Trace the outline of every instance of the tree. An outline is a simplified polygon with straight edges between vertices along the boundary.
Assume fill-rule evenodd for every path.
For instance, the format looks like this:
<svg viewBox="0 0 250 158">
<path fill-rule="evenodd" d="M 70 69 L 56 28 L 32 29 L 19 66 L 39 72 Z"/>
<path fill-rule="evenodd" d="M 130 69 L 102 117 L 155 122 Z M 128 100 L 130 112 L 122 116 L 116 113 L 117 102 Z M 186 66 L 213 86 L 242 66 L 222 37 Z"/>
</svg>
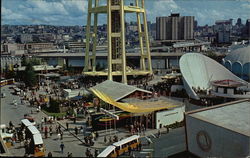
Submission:
<svg viewBox="0 0 250 158">
<path fill-rule="evenodd" d="M 16 75 L 14 70 L 13 70 L 12 66 L 11 66 L 6 63 L 4 70 L 4 74 L 6 79 L 13 78 L 15 78 L 15 74 Z"/>
<path fill-rule="evenodd" d="M 23 66 L 27 66 L 29 63 L 33 65 L 40 65 L 42 61 L 41 59 L 35 58 L 27 58 L 27 57 L 23 55 L 22 58 L 21 65 Z"/>
<path fill-rule="evenodd" d="M 36 75 L 34 71 L 34 69 L 32 65 L 33 64 L 28 63 L 24 72 L 24 74 L 23 78 L 24 82 L 26 85 L 26 86 L 31 87 L 33 87 L 37 85 L 37 80 Z"/>
<path fill-rule="evenodd" d="M 23 55 L 21 59 L 23 59 L 21 61 L 21 65 L 24 66 L 26 66 L 28 62 L 27 63 L 27 59 L 25 55 Z"/>
<path fill-rule="evenodd" d="M 41 60 L 36 58 L 33 58 L 29 60 L 29 64 L 30 63 L 33 65 L 40 65 L 41 64 Z"/>
<path fill-rule="evenodd" d="M 207 56 L 215 60 L 217 60 L 217 56 L 218 58 L 217 54 L 211 51 L 208 51 L 206 54 Z"/>
<path fill-rule="evenodd" d="M 7 73 L 5 75 L 5 77 L 6 79 L 15 78 L 16 74 L 13 70 L 11 70 L 7 71 Z"/>
<path fill-rule="evenodd" d="M 47 112 L 54 113 L 60 113 L 60 102 L 57 100 L 55 100 L 51 98 L 50 99 L 48 108 L 47 106 L 43 106 L 43 109 L 47 111 Z"/>
</svg>

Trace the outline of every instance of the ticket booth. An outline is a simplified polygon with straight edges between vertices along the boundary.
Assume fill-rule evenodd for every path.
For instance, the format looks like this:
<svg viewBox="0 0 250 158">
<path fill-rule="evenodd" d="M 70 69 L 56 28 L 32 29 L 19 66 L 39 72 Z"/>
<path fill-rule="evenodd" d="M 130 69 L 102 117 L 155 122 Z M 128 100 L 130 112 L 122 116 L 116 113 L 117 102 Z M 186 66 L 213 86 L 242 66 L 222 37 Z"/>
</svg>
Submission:
<svg viewBox="0 0 250 158">
<path fill-rule="evenodd" d="M 2 133 L 1 135 L 4 143 L 5 144 L 7 148 L 9 148 L 13 146 L 13 142 L 12 138 L 13 134 L 6 133 Z"/>
<path fill-rule="evenodd" d="M 34 151 L 34 157 L 44 157 L 45 155 L 45 149 L 42 138 L 41 134 L 34 134 L 33 137 L 32 145 L 33 149 L 32 151 Z"/>
</svg>

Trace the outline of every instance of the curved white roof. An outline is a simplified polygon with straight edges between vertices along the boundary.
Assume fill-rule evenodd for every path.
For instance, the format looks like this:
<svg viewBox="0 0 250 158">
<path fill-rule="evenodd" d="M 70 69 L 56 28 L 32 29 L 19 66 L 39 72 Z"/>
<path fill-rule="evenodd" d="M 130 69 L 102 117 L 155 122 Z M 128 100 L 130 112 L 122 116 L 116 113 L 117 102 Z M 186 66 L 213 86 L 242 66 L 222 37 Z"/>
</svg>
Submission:
<svg viewBox="0 0 250 158">
<path fill-rule="evenodd" d="M 247 45 L 249 46 L 239 48 L 232 50 L 230 54 L 229 54 L 223 59 L 226 61 L 231 61 L 232 64 L 236 62 L 238 62 L 242 64 L 243 66 L 245 63 L 249 63 L 250 61 L 250 45 Z"/>
<path fill-rule="evenodd" d="M 198 95 L 196 94 L 192 88 L 193 87 L 197 89 L 198 87 L 203 90 L 206 90 L 211 88 L 211 84 L 210 83 L 211 81 L 228 79 L 244 83 L 248 83 L 236 76 L 231 72 L 223 66 L 214 60 L 208 57 L 198 53 L 188 53 L 183 55 L 180 59 L 180 69 L 184 79 L 184 85 L 186 90 L 190 97 L 195 99 L 199 99 Z"/>
</svg>

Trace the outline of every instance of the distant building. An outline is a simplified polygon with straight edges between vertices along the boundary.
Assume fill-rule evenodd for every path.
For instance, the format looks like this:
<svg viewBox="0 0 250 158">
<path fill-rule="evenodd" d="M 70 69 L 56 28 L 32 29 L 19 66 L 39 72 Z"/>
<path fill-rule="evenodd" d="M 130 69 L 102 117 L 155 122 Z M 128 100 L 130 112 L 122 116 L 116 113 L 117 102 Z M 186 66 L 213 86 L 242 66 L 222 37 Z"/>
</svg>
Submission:
<svg viewBox="0 0 250 158">
<path fill-rule="evenodd" d="M 55 49 L 55 47 L 53 43 L 29 43 L 27 44 L 26 45 L 26 49 L 30 50 L 34 50 L 49 49 Z"/>
<path fill-rule="evenodd" d="M 66 41 L 68 41 L 72 38 L 68 35 L 63 35 L 63 39 Z"/>
<path fill-rule="evenodd" d="M 245 35 L 249 40 L 250 38 L 250 19 L 247 19 L 245 27 Z"/>
<path fill-rule="evenodd" d="M 231 53 L 226 56 L 223 60 L 223 64 L 227 69 L 231 71 L 236 75 L 241 78 L 247 81 L 250 81 L 250 46 L 245 46 L 247 47 L 240 47 L 232 50 Z"/>
<path fill-rule="evenodd" d="M 230 31 L 219 31 L 217 34 L 217 42 L 220 43 L 230 43 Z"/>
<path fill-rule="evenodd" d="M 194 16 L 180 16 L 180 14 L 171 14 L 171 16 L 167 17 L 157 17 L 156 20 L 156 39 L 159 40 L 185 40 L 194 39 Z"/>
<path fill-rule="evenodd" d="M 194 20 L 194 29 L 196 30 L 198 26 L 198 21 L 196 20 Z"/>
<path fill-rule="evenodd" d="M 23 44 L 13 43 L 15 44 L 9 43 L 5 43 L 1 45 L 1 54 L 10 54 L 14 56 L 15 55 L 22 55 L 28 53 L 37 53 L 42 51 L 43 52 L 51 52 L 51 50 L 58 50 L 54 44 L 52 43 L 31 43 Z"/>
<path fill-rule="evenodd" d="M 71 51 L 79 52 L 83 52 L 84 50 L 85 47 L 86 49 L 86 43 L 84 42 L 66 42 L 65 44 L 67 49 L 69 49 Z"/>
<path fill-rule="evenodd" d="M 1 61 L 0 66 L 1 64 L 1 72 L 3 72 L 3 70 L 7 68 L 10 69 L 14 68 L 15 67 L 20 67 L 21 65 L 21 60 L 23 60 L 19 57 L 3 56 L 1 56 L 0 61 Z"/>
<path fill-rule="evenodd" d="M 28 43 L 33 41 L 32 35 L 30 34 L 22 34 L 18 36 L 18 40 L 22 43 Z"/>
<path fill-rule="evenodd" d="M 237 21 L 236 25 L 241 26 L 242 24 L 241 18 L 238 18 Z"/>
<path fill-rule="evenodd" d="M 215 32 L 224 31 L 230 31 L 232 28 L 232 19 L 228 19 L 230 20 L 217 20 L 215 23 L 214 30 Z"/>
<path fill-rule="evenodd" d="M 21 55 L 26 53 L 25 48 L 25 44 L 20 44 L 14 43 L 16 44 L 8 43 L 4 43 L 2 44 L 1 45 L 1 54 L 6 54 L 17 55 Z"/>
</svg>

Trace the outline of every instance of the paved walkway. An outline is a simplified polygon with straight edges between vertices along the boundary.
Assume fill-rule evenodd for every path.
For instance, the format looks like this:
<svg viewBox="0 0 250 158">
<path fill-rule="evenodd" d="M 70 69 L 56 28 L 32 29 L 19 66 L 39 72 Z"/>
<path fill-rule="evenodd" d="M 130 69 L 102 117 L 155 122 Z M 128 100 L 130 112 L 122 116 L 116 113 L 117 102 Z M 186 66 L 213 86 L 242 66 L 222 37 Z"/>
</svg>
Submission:
<svg viewBox="0 0 250 158">
<path fill-rule="evenodd" d="M 52 152 L 53 156 L 59 157 L 63 156 L 67 156 L 67 152 L 73 153 L 73 157 L 85 157 L 85 152 L 87 148 L 92 148 L 91 152 L 94 153 L 94 149 L 98 149 L 100 152 L 110 144 L 110 142 L 104 143 L 104 138 L 106 135 L 107 140 L 117 134 L 119 140 L 131 135 L 125 128 L 119 128 L 115 130 L 114 129 L 108 130 L 104 130 L 98 131 L 100 137 L 95 141 L 94 146 L 90 147 L 85 146 L 83 141 L 84 135 L 81 131 L 76 137 L 74 130 L 76 126 L 79 130 L 82 125 L 86 129 L 86 119 L 81 119 L 77 120 L 75 124 L 74 122 L 66 119 L 64 120 L 60 120 L 55 123 L 51 124 L 47 124 L 48 128 L 51 125 L 53 126 L 53 133 L 51 137 L 45 139 L 44 133 L 39 129 L 43 137 L 43 139 L 46 149 L 46 157 L 48 152 Z M 33 112 L 32 115 L 30 110 L 35 111 L 36 108 L 26 105 L 21 105 L 20 97 L 13 95 L 9 92 L 13 91 L 9 89 L 8 90 L 8 86 L 4 88 L 7 93 L 5 101 L 2 107 L 2 113 L 4 113 L 3 117 L 5 118 L 3 123 L 8 124 L 9 120 L 13 120 L 12 115 L 18 114 L 14 117 L 17 117 L 13 123 L 16 125 L 19 124 L 21 119 L 24 114 L 29 113 L 33 117 L 34 117 L 37 124 L 41 124 L 42 118 L 45 117 L 49 117 L 45 113 L 41 112 Z M 16 143 L 14 147 L 10 148 L 10 152 L 15 156 L 24 156 L 24 151 L 23 144 Z M 55 127 L 58 123 L 65 129 L 63 133 L 63 140 L 59 139 L 56 133 Z M 158 130 L 154 129 L 150 130 L 148 129 L 145 133 L 146 136 L 150 136 L 153 134 L 157 136 Z M 13 108 L 13 105 L 10 105 L 14 97 L 19 103 L 17 108 Z M 62 141 L 65 145 L 65 150 L 63 154 L 61 152 L 59 147 Z M 69 124 L 69 131 L 66 130 L 66 122 L 70 123 Z M 165 128 L 161 129 L 161 133 L 166 133 L 166 129 Z M 90 134 L 88 130 L 84 134 Z M 141 136 L 144 137 L 144 135 Z"/>
</svg>

